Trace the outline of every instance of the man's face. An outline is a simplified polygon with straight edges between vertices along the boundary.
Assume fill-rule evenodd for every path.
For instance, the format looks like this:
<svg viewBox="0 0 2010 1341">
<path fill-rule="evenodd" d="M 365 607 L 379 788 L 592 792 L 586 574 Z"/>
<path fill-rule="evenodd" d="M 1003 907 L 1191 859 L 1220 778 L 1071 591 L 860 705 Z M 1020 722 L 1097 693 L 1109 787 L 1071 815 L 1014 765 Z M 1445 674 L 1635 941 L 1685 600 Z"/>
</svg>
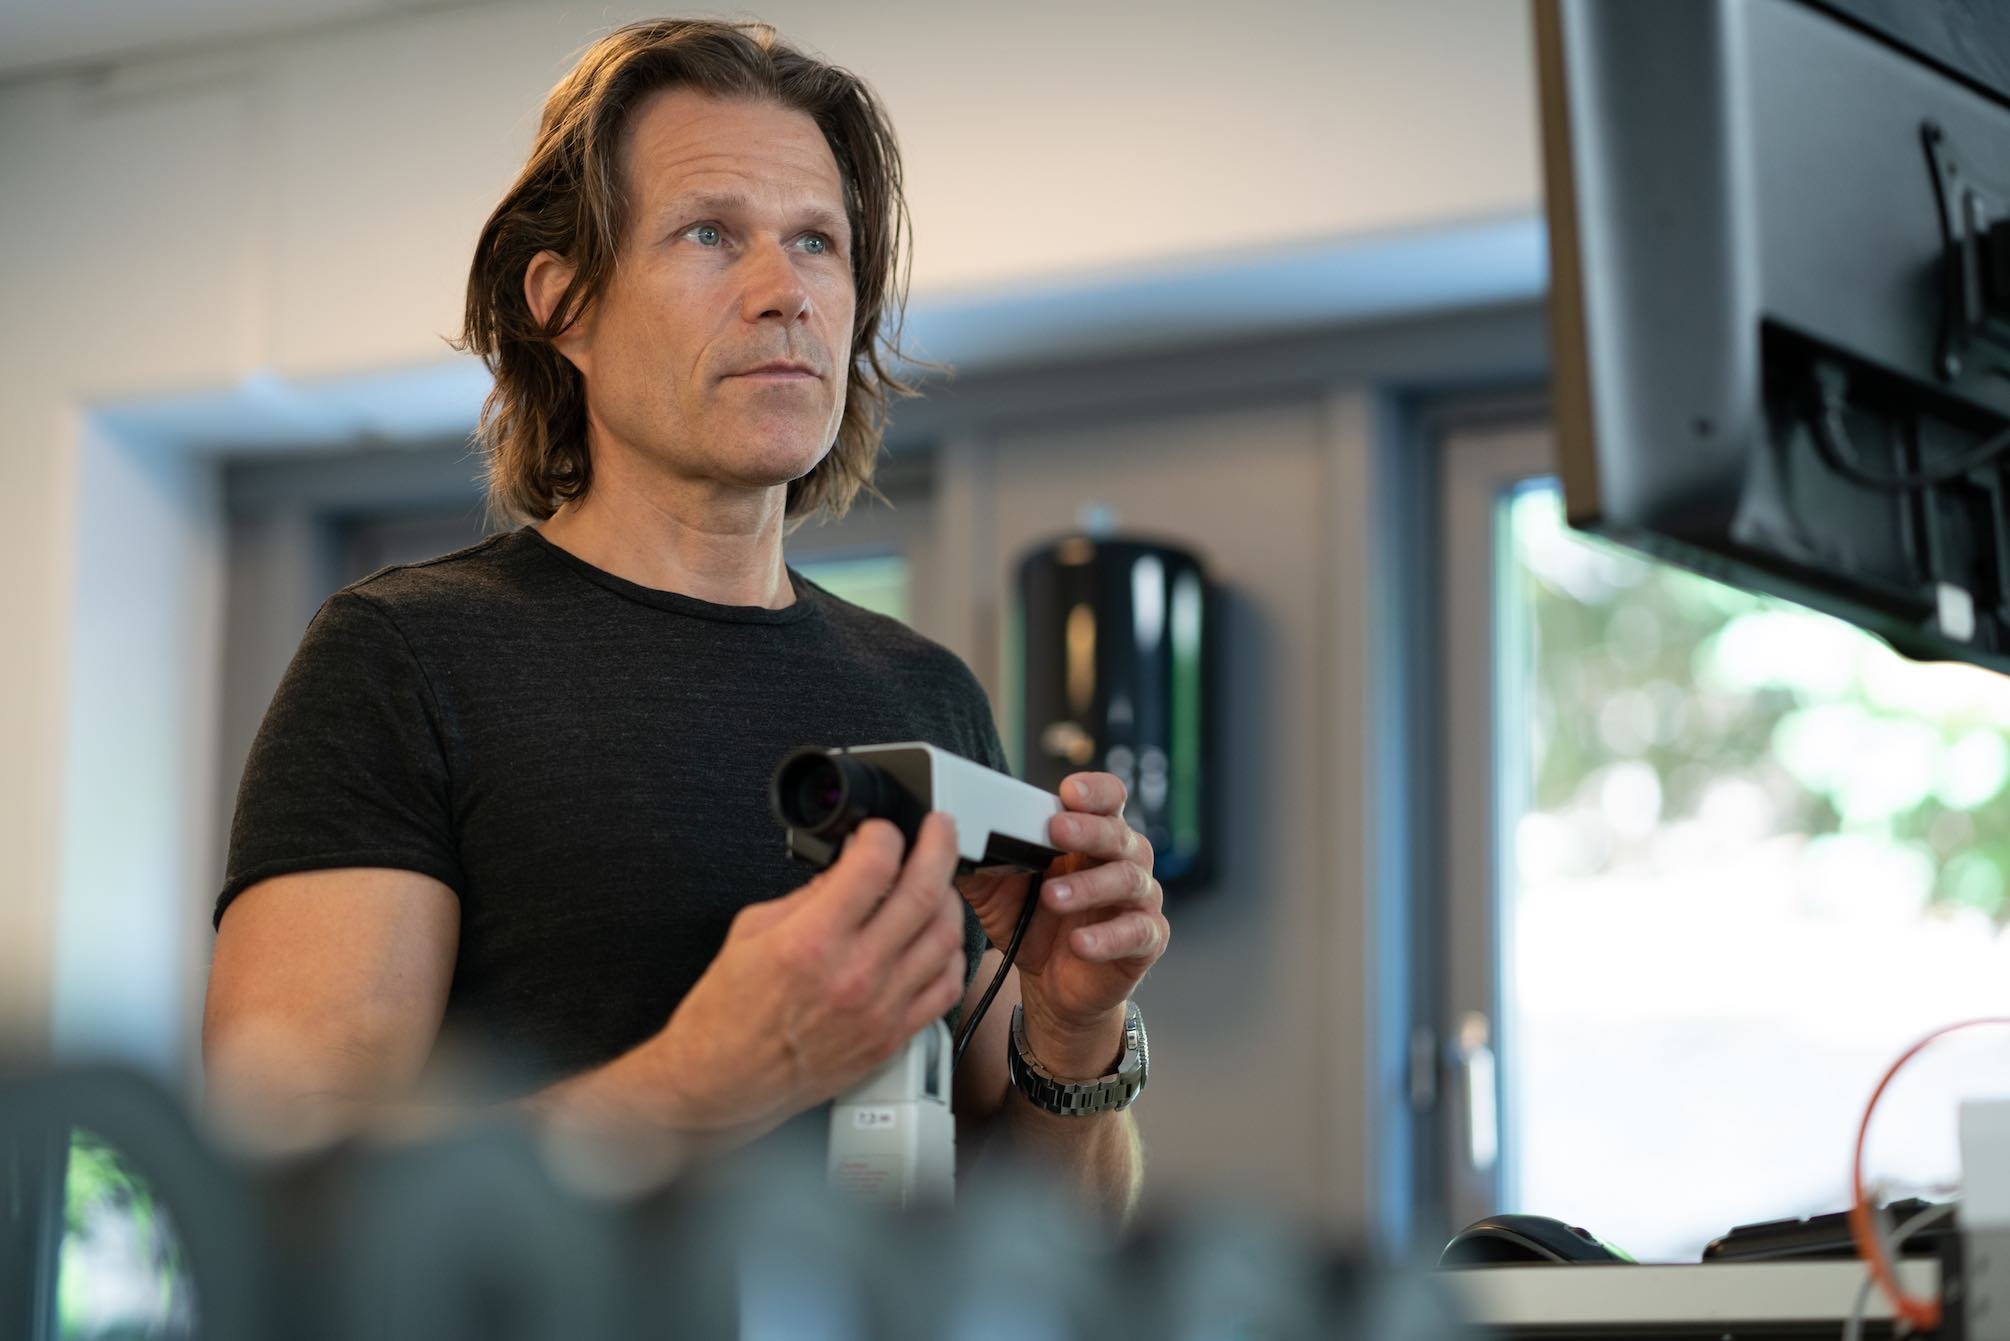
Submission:
<svg viewBox="0 0 2010 1341">
<path fill-rule="evenodd" d="M 635 113 L 622 159 L 631 217 L 615 271 L 595 307 L 560 346 L 585 375 L 596 454 L 611 448 L 635 453 L 641 465 L 685 479 L 748 487 L 780 485 L 808 473 L 834 443 L 844 405 L 855 299 L 841 177 L 823 134 L 806 114 L 764 101 L 722 100 L 681 87 L 654 94 Z"/>
</svg>

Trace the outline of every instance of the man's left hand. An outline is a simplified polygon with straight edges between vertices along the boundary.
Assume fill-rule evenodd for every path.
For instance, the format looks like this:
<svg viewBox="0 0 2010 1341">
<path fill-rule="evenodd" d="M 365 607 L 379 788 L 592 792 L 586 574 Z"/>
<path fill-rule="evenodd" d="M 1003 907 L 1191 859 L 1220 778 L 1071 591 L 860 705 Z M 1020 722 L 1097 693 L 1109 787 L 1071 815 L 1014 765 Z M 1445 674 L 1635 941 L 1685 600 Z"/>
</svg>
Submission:
<svg viewBox="0 0 2010 1341">
<path fill-rule="evenodd" d="M 1026 1015 L 1044 1032 L 1083 1035 L 1101 1033 L 1169 943 L 1170 929 L 1162 910 L 1163 890 L 1152 874 L 1154 855 L 1149 841 L 1122 818 L 1127 795 L 1122 781 L 1110 773 L 1084 772 L 1066 777 L 1058 792 L 1065 810 L 1049 821 L 1049 845 L 1065 854 L 1050 863 L 1039 901 L 1015 961 Z M 977 872 L 957 882 L 995 946 L 1006 946 L 1021 912 L 1031 878 L 1023 873 Z"/>
</svg>

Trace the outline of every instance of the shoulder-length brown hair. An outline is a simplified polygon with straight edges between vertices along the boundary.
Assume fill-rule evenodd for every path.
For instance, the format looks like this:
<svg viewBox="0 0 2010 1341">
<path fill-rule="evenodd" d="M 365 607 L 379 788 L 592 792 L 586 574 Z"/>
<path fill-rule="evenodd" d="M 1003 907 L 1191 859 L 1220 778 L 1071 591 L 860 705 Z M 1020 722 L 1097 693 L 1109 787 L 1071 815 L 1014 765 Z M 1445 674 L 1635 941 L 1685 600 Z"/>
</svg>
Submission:
<svg viewBox="0 0 2010 1341">
<path fill-rule="evenodd" d="M 860 78 L 788 46 L 768 24 L 656 19 L 624 25 L 595 42 L 546 99 L 538 133 L 526 166 L 481 230 L 469 276 L 463 332 L 453 346 L 479 355 L 495 377 L 475 434 L 486 454 L 490 509 L 501 519 L 537 522 L 587 491 L 591 478 L 583 378 L 553 343 L 600 296 L 613 272 L 629 214 L 619 155 L 630 116 L 648 95 L 684 85 L 718 96 L 764 98 L 809 115 L 821 129 L 839 168 L 852 237 L 851 265 L 856 301 L 844 408 L 835 445 L 810 473 L 788 484 L 785 516 L 796 523 L 822 509 L 841 517 L 861 489 L 869 490 L 891 396 L 915 394 L 895 373 L 910 234 L 896 140 L 884 108 Z M 537 322 L 526 302 L 523 279 L 531 259 L 547 249 L 571 261 L 575 274 L 546 322 Z"/>
</svg>

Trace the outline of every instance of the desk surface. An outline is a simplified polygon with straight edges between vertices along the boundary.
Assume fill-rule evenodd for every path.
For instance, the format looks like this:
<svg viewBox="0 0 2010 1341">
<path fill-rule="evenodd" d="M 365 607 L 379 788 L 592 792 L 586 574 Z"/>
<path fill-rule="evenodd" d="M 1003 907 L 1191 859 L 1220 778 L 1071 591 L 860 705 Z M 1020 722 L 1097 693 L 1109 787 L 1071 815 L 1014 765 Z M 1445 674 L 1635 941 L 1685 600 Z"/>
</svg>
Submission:
<svg viewBox="0 0 2010 1341">
<path fill-rule="evenodd" d="M 1852 1309 L 1866 1273 L 1856 1260 L 1680 1265 L 1509 1265 L 1446 1271 L 1439 1274 L 1473 1321 L 1520 1336 L 1610 1334 L 1620 1329 L 1666 1337 L 1694 1330 L 1717 1336 L 1788 1336 L 1810 1327 L 1835 1337 Z M 1937 1295 L 1941 1270 L 1934 1260 L 1908 1260 L 1899 1264 L 1900 1283 L 1910 1294 Z M 1873 1289 L 1866 1310 L 1867 1336 L 1888 1335 L 1893 1314 L 1887 1301 Z"/>
</svg>

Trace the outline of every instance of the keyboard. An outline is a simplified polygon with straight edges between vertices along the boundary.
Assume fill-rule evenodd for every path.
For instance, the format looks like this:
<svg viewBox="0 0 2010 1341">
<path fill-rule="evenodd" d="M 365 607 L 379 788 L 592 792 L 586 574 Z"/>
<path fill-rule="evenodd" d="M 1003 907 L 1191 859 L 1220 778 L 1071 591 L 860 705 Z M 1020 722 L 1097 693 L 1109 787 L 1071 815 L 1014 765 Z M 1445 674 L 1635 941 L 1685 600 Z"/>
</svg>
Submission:
<svg viewBox="0 0 2010 1341">
<path fill-rule="evenodd" d="M 1739 1226 L 1708 1244 L 1701 1257 L 1704 1262 L 1749 1262 L 1794 1259 L 1854 1258 L 1858 1254 L 1849 1229 L 1847 1212 L 1837 1212 L 1801 1219 L 1782 1219 Z M 1955 1212 L 1914 1232 L 1899 1249 L 1901 1254 L 1936 1255 L 1943 1243 L 1957 1231 Z M 1890 1203 L 1882 1224 L 1890 1227 L 1929 1209 L 1934 1204 L 1915 1198 Z"/>
</svg>

